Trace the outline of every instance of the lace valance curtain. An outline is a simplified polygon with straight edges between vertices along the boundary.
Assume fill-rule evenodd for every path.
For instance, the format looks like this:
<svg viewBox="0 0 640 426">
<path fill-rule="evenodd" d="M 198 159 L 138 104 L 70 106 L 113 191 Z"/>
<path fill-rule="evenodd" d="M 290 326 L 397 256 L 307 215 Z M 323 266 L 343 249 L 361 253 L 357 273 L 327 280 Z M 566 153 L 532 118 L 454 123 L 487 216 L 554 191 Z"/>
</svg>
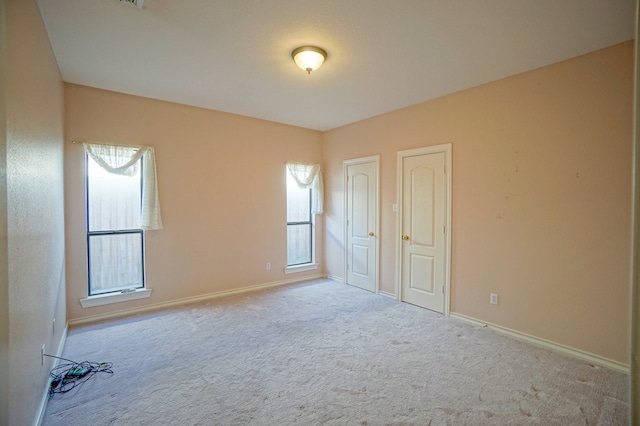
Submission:
<svg viewBox="0 0 640 426">
<path fill-rule="evenodd" d="M 155 153 L 153 147 L 130 147 L 86 142 L 82 144 L 86 153 L 99 165 L 105 170 L 110 173 L 127 176 L 132 176 L 137 173 L 138 161 L 142 157 L 142 192 L 141 227 L 145 230 L 157 230 L 163 228 L 161 218 L 156 174 Z"/>
<path fill-rule="evenodd" d="M 320 164 L 311 164 L 287 163 L 287 168 L 298 185 L 301 189 L 312 188 L 312 200 L 311 213 L 316 214 L 323 214 L 323 182 Z"/>
</svg>

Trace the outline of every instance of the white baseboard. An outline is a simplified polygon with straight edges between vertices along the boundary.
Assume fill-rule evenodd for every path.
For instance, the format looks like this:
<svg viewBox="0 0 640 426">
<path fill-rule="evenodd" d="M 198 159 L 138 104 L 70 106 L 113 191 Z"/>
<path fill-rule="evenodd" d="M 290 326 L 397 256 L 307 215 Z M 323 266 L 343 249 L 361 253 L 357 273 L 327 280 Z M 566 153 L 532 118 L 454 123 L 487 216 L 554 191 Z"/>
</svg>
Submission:
<svg viewBox="0 0 640 426">
<path fill-rule="evenodd" d="M 344 279 L 342 277 L 338 277 L 333 275 L 328 274 L 326 277 L 331 280 L 336 281 L 334 282 L 344 283 Z"/>
<path fill-rule="evenodd" d="M 392 299 L 397 300 L 397 298 L 395 294 L 383 291 L 377 291 L 379 292 L 375 293 Z M 341 277 L 339 277 L 331 275 L 327 275 L 326 278 L 334 281 L 340 283 L 345 283 L 344 279 Z"/>
<path fill-rule="evenodd" d="M 49 398 L 49 390 L 51 379 L 50 381 L 50 377 L 47 381 L 47 385 L 44 390 L 44 391 L 39 408 L 39 412 L 35 424 L 36 426 L 40 426 L 43 422 Z M 68 325 L 64 328 L 56 353 L 56 357 L 61 357 L 66 342 L 68 329 Z M 52 369 L 58 366 L 60 359 L 54 358 Z"/>
<path fill-rule="evenodd" d="M 378 294 L 392 299 L 395 300 L 397 300 L 397 298 L 395 294 L 394 293 L 390 293 L 385 291 L 379 291 Z"/>
<path fill-rule="evenodd" d="M 613 360 L 563 345 L 544 339 L 514 330 L 494 324 L 485 322 L 462 314 L 450 312 L 450 318 L 458 319 L 481 327 L 485 327 L 524 341 L 539 346 L 565 354 L 594 364 L 621 372 L 626 374 L 630 374 L 630 366 Z"/>
<path fill-rule="evenodd" d="M 133 315 L 191 303 L 199 302 L 221 297 L 280 286 L 326 278 L 323 273 L 299 278 L 268 283 L 211 293 L 198 296 L 183 298 L 170 301 L 153 304 L 145 306 L 117 311 L 103 314 L 95 315 L 74 319 L 68 321 L 69 326 L 73 326 Z"/>
</svg>

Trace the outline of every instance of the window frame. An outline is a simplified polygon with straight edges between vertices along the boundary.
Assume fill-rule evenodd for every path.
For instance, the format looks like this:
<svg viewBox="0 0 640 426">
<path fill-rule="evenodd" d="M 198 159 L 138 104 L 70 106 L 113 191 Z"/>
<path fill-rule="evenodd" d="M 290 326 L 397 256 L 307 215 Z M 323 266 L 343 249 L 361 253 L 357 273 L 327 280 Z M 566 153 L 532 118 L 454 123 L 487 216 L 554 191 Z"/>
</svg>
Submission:
<svg viewBox="0 0 640 426">
<path fill-rule="evenodd" d="M 287 268 L 289 268 L 314 263 L 314 231 L 313 214 L 311 213 L 312 197 L 312 189 L 308 187 L 309 209 L 309 217 L 307 221 L 297 221 L 291 222 L 287 221 L 287 232 L 290 226 L 294 226 L 309 225 L 309 261 L 302 262 L 293 264 L 289 264 L 288 254 L 287 257 Z M 287 236 L 287 250 L 289 246 L 289 240 Z M 288 203 L 288 197 L 287 200 Z"/>
<path fill-rule="evenodd" d="M 89 298 L 107 296 L 120 293 L 127 293 L 146 289 L 146 278 L 145 245 L 144 230 L 141 228 L 136 228 L 109 230 L 91 231 L 89 204 L 90 181 L 89 174 L 89 162 L 90 158 L 89 154 L 85 152 L 85 206 L 87 254 L 87 293 Z M 141 284 L 132 286 L 121 286 L 113 290 L 98 292 L 92 292 L 91 281 L 91 238 L 96 237 L 122 235 L 130 235 L 133 234 L 140 234 L 141 266 Z M 142 180 L 144 163 L 141 156 L 139 160 L 139 173 L 140 195 L 142 200 L 142 192 L 143 184 Z"/>
<path fill-rule="evenodd" d="M 300 272 L 316 269 L 318 266 L 315 259 L 316 253 L 315 245 L 316 241 L 315 230 L 315 215 L 312 211 L 313 199 L 313 190 L 310 186 L 308 189 L 309 215 L 308 220 L 300 221 L 291 221 L 286 220 L 286 259 L 285 274 Z M 309 229 L 309 235 L 310 239 L 309 246 L 310 257 L 309 261 L 300 263 L 289 264 L 289 255 L 288 257 L 289 241 L 288 232 L 289 226 L 298 226 L 300 225 L 308 225 Z M 290 176 L 290 171 L 285 168 L 286 175 L 285 178 L 285 210 L 287 210 L 289 201 L 288 194 L 288 188 Z"/>
</svg>

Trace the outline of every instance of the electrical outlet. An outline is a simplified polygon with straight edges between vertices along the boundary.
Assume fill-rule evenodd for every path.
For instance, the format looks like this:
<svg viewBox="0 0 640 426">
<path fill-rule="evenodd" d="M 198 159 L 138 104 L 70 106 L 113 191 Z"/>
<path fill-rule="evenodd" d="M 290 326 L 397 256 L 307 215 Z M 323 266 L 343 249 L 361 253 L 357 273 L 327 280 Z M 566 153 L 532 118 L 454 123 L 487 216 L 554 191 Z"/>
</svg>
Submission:
<svg viewBox="0 0 640 426">
<path fill-rule="evenodd" d="M 52 323 L 52 332 L 54 336 L 55 334 L 55 326 L 56 320 L 57 319 L 53 318 Z"/>
<path fill-rule="evenodd" d="M 43 365 L 45 364 L 45 360 L 46 346 L 47 345 L 43 344 L 41 350 L 41 365 Z"/>
<path fill-rule="evenodd" d="M 493 293 L 491 294 L 490 295 L 490 303 L 496 305 L 498 304 L 498 295 Z"/>
<path fill-rule="evenodd" d="M 268 270 L 271 270 L 271 263 L 269 262 L 267 262 L 265 267 L 267 271 Z"/>
</svg>

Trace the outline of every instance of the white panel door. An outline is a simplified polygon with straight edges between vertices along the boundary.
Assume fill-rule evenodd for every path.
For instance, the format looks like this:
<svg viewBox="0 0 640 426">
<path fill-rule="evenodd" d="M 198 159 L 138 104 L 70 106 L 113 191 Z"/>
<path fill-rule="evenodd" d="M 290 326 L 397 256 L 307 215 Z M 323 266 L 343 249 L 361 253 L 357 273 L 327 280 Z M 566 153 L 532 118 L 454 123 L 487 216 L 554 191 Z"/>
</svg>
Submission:
<svg viewBox="0 0 640 426">
<path fill-rule="evenodd" d="M 445 166 L 446 156 L 444 152 L 436 152 L 431 154 L 412 155 L 401 158 L 401 209 L 400 279 L 402 300 L 443 314 L 445 310 L 446 243 L 447 183 L 445 176 Z"/>
<path fill-rule="evenodd" d="M 376 292 L 377 270 L 377 199 L 378 195 L 377 180 L 377 162 L 369 161 L 360 163 L 353 163 L 345 162 L 346 170 L 346 244 L 347 248 L 346 259 L 346 283 L 369 291 Z"/>
</svg>

